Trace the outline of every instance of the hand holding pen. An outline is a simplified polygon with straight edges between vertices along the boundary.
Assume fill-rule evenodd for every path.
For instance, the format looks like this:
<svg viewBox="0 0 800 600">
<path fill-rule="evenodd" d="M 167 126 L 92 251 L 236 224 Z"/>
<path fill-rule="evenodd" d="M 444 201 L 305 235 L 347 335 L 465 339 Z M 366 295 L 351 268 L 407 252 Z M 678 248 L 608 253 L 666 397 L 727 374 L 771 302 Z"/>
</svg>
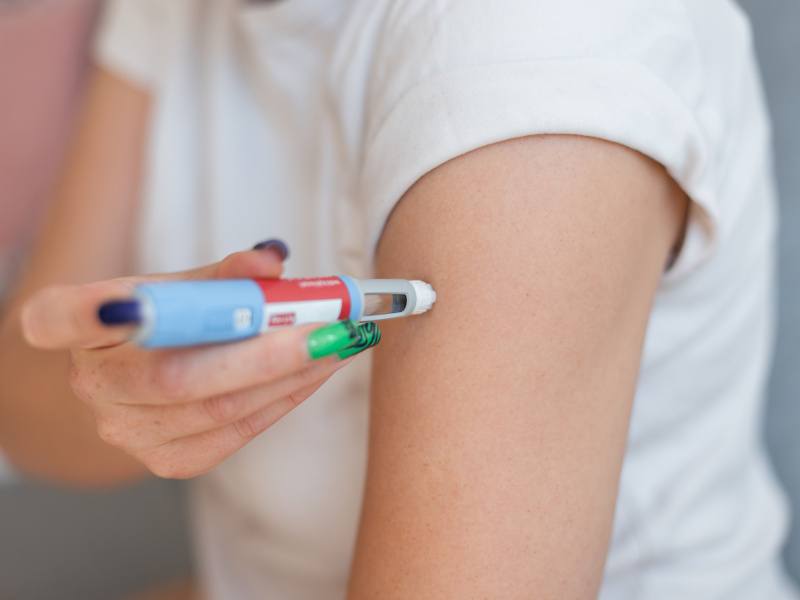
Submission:
<svg viewBox="0 0 800 600">
<path fill-rule="evenodd" d="M 72 364 L 71 384 L 76 395 L 93 409 L 100 438 L 134 456 L 158 476 L 176 478 L 194 477 L 211 469 L 285 415 L 319 388 L 332 374 L 352 360 L 351 356 L 377 343 L 381 336 L 374 323 L 339 322 L 322 326 L 318 324 L 279 329 L 236 343 L 146 351 L 128 340 L 139 325 L 139 316 L 124 302 L 117 303 L 98 318 L 98 308 L 109 300 L 130 298 L 138 284 L 165 281 L 280 277 L 287 252 L 282 242 L 268 242 L 250 251 L 234 253 L 220 262 L 188 272 L 148 277 L 124 278 L 83 285 L 50 287 L 38 293 L 25 306 L 22 315 L 25 338 L 37 348 L 70 350 Z"/>
</svg>

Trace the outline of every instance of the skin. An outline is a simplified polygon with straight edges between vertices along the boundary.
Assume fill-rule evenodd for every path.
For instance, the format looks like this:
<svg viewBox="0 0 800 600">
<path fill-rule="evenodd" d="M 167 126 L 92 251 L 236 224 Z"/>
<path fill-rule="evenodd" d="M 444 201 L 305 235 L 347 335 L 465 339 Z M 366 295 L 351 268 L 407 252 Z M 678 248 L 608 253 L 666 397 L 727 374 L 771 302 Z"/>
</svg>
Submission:
<svg viewBox="0 0 800 600">
<path fill-rule="evenodd" d="M 332 356 L 313 361 L 307 351 L 307 337 L 318 325 L 284 329 L 235 344 L 148 352 L 127 341 L 131 331 L 106 328 L 99 323 L 95 312 L 104 299 L 130 296 L 135 283 L 160 279 L 279 277 L 281 270 L 279 259 L 271 254 L 254 251 L 235 254 L 216 264 L 185 273 L 143 278 L 126 278 L 74 286 L 54 286 L 43 289 L 24 305 L 21 318 L 23 332 L 29 344 L 37 348 L 70 351 L 69 384 L 74 394 L 92 410 L 99 436 L 105 443 L 123 450 L 160 477 L 183 479 L 206 473 L 266 429 L 308 397 L 336 370 L 349 363 Z"/>
<path fill-rule="evenodd" d="M 105 444 L 98 436 L 91 410 L 78 400 L 68 387 L 70 356 L 68 352 L 47 352 L 35 349 L 24 341 L 19 315 L 24 301 L 45 286 L 55 283 L 81 283 L 119 276 L 130 271 L 133 242 L 129 226 L 136 211 L 149 101 L 147 95 L 106 72 L 99 71 L 90 79 L 84 104 L 46 222 L 20 280 L 3 310 L 0 326 L 0 378 L 4 383 L 0 391 L 0 443 L 6 456 L 20 469 L 34 476 L 78 485 L 106 485 L 136 479 L 145 475 L 146 469 L 130 456 Z"/>
<path fill-rule="evenodd" d="M 280 257 L 270 250 L 239 252 L 220 262 L 184 273 L 80 283 L 121 273 L 129 268 L 132 246 L 129 223 L 133 223 L 149 104 L 147 95 L 107 73 L 98 70 L 88 95 L 86 112 L 51 217 L 14 299 L 4 318 L 1 341 L 0 379 L 5 382 L 0 402 L 0 442 L 12 461 L 29 473 L 72 483 L 99 485 L 131 480 L 150 472 L 166 478 L 192 478 L 213 468 L 311 395 L 331 374 L 351 361 L 330 357 L 314 361 L 308 356 L 307 337 L 316 325 L 285 329 L 236 344 L 153 352 L 141 350 L 127 341 L 130 329 L 102 327 L 97 318 L 97 309 L 105 300 L 129 297 L 136 282 L 160 279 L 279 277 L 283 269 Z"/>
<path fill-rule="evenodd" d="M 406 195 L 389 221 L 378 251 L 379 274 L 430 280 L 440 296 L 435 309 L 422 317 L 388 324 L 374 367 L 369 465 L 363 513 L 350 588 L 351 598 L 591 598 L 597 593 L 604 563 L 644 331 L 662 269 L 684 223 L 687 201 L 661 167 L 631 150 L 593 139 L 553 136 L 510 140 L 455 159 L 422 178 Z M 122 343 L 128 331 L 100 329 L 93 317 L 99 300 L 127 295 L 135 279 L 84 282 L 115 277 L 129 270 L 133 242 L 124 235 L 135 212 L 148 101 L 146 94 L 100 71 L 89 92 L 87 109 L 47 227 L 4 318 L 0 348 L 0 440 L 16 463 L 32 473 L 76 483 L 104 484 L 138 478 L 148 469 L 166 477 L 189 477 L 213 467 L 305 397 L 342 363 L 310 364 L 303 350 L 307 330 L 294 329 L 226 347 L 146 353 Z M 245 252 L 176 278 L 280 274 L 280 261 L 268 252 Z"/>
<path fill-rule="evenodd" d="M 630 149 L 594 139 L 553 136 L 511 140 L 461 156 L 426 175 L 410 190 L 391 216 L 379 247 L 377 261 L 380 274 L 425 279 L 436 288 L 440 299 L 431 313 L 402 323 L 387 323 L 374 363 L 368 471 L 362 517 L 350 586 L 350 599 L 530 598 L 559 600 L 596 597 L 605 561 L 644 333 L 658 283 L 671 249 L 680 238 L 688 201 L 660 166 Z"/>
</svg>

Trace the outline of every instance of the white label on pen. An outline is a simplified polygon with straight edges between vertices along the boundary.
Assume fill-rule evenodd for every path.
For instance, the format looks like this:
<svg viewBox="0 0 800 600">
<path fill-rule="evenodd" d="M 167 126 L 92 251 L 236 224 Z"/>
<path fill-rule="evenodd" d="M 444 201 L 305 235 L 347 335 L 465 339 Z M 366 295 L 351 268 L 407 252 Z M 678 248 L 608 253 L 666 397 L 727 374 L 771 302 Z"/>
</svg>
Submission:
<svg viewBox="0 0 800 600">
<path fill-rule="evenodd" d="M 263 332 L 273 328 L 317 322 L 334 322 L 338 320 L 342 309 L 342 299 L 326 299 L 320 300 L 289 302 L 280 302 L 264 304 L 264 319 L 260 330 Z"/>
</svg>

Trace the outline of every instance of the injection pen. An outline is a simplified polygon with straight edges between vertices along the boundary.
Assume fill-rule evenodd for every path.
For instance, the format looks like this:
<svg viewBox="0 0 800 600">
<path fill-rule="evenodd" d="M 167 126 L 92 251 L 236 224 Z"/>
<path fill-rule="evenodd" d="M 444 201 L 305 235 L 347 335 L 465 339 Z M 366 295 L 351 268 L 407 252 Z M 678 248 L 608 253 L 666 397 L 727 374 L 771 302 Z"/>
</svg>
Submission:
<svg viewBox="0 0 800 600">
<path fill-rule="evenodd" d="M 316 322 L 334 322 L 339 320 L 372 321 L 417 315 L 430 310 L 436 300 L 436 293 L 430 285 L 422 281 L 395 279 L 359 279 L 341 275 L 329 277 L 286 279 L 248 279 L 158 282 L 137 285 L 133 299 L 108 303 L 101 307 L 101 312 L 123 304 L 134 313 L 139 324 L 134 339 L 141 347 L 152 348 L 178 347 L 227 342 L 249 338 L 274 328 Z"/>
</svg>

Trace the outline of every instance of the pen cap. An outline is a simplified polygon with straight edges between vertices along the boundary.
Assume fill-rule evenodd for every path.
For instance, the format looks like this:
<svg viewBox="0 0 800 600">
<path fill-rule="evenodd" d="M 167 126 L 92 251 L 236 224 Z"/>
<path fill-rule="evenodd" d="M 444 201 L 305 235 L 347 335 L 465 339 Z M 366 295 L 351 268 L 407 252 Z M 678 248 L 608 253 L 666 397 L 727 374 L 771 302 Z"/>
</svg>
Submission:
<svg viewBox="0 0 800 600">
<path fill-rule="evenodd" d="M 403 317 L 424 313 L 431 308 L 436 299 L 436 293 L 430 285 L 421 281 L 413 281 L 398 279 L 367 279 L 357 281 L 364 299 L 371 295 L 396 294 L 405 296 L 406 302 L 402 311 L 383 314 L 363 316 L 362 321 L 373 321 Z"/>
<path fill-rule="evenodd" d="M 135 339 L 142 347 L 155 348 L 198 345 L 238 340 L 257 335 L 261 327 L 263 316 L 264 297 L 259 287 L 253 280 L 240 280 L 174 281 L 137 285 L 135 295 L 140 303 L 142 318 L 142 325 Z"/>
<path fill-rule="evenodd" d="M 419 280 L 412 280 L 410 283 L 414 290 L 416 299 L 415 305 L 412 314 L 415 315 L 424 313 L 431 309 L 437 298 L 436 293 L 430 284 Z"/>
</svg>

